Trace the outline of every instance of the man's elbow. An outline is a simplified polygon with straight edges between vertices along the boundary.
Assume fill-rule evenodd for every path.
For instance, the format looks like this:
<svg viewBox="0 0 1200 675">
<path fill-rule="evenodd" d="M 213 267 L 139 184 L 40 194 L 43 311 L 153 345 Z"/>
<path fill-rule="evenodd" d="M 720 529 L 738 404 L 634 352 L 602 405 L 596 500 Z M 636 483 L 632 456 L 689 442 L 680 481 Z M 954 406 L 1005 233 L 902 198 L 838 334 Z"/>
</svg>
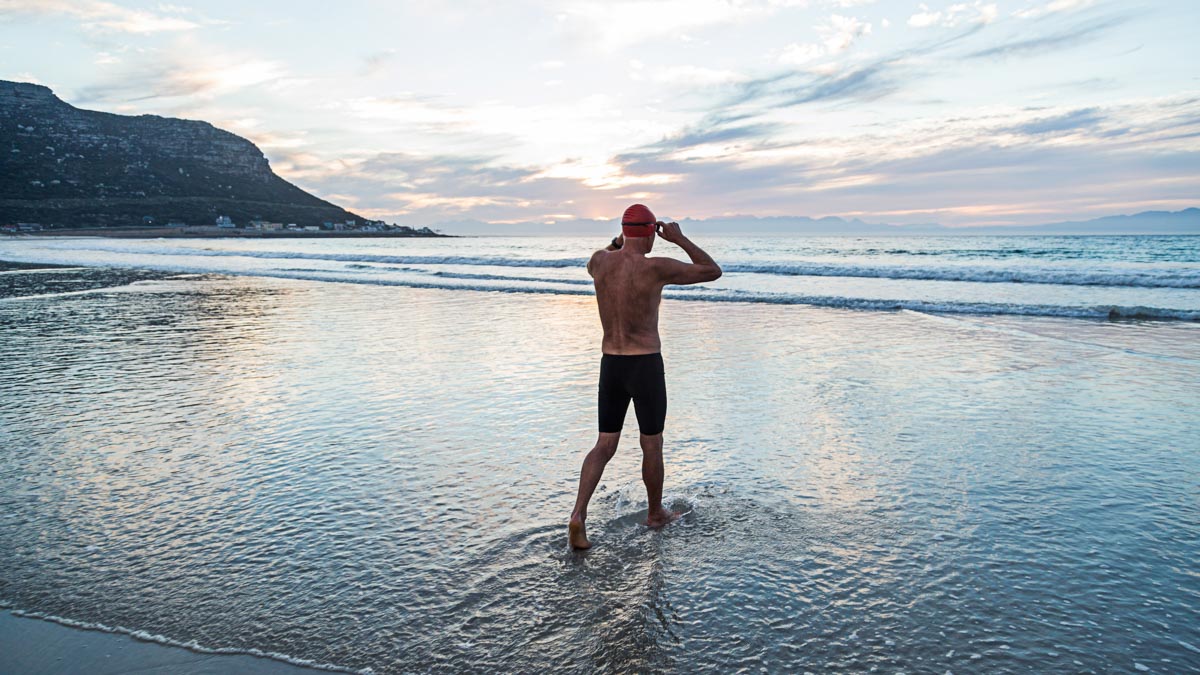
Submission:
<svg viewBox="0 0 1200 675">
<path fill-rule="evenodd" d="M 723 272 L 719 265 L 713 265 L 711 269 L 706 276 L 705 282 L 718 280 L 722 276 Z"/>
</svg>

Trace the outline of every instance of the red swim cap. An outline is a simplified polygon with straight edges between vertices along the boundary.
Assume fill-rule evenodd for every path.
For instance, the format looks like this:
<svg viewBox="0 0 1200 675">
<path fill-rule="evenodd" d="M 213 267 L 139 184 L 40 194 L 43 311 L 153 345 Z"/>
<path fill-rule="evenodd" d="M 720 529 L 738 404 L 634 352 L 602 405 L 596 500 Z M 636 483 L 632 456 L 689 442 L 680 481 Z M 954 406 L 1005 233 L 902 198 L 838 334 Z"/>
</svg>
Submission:
<svg viewBox="0 0 1200 675">
<path fill-rule="evenodd" d="M 648 237 L 655 232 L 656 217 L 646 206 L 639 204 L 634 204 L 625 211 L 622 220 L 622 229 L 625 237 Z"/>
</svg>

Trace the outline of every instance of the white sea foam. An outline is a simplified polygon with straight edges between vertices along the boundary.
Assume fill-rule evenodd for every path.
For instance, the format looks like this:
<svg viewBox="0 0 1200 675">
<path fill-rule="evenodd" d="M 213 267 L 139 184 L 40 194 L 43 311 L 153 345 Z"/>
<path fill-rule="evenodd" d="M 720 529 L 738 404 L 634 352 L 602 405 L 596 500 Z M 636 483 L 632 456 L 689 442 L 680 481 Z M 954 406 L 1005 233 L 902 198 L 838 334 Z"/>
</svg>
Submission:
<svg viewBox="0 0 1200 675">
<path fill-rule="evenodd" d="M 735 263 L 723 266 L 725 271 L 792 276 L 851 277 L 972 282 L 983 283 L 1017 283 L 1092 286 L 1121 286 L 1155 288 L 1200 288 L 1200 271 L 1163 269 L 1145 270 L 1054 268 L 1029 268 L 1025 269 L 983 266 L 959 266 L 929 267 L 894 265 L 878 266 L 810 263 L 759 265 Z"/>
<path fill-rule="evenodd" d="M 761 263 L 735 260 L 721 264 L 725 272 L 782 276 L 846 277 L 989 283 L 1010 283 L 1085 286 L 1200 289 L 1200 270 L 1180 267 L 1126 268 L 1108 266 L 1086 267 L 1034 267 L 975 265 L 917 266 L 907 265 L 873 265 L 801 261 Z M 170 246 L 132 248 L 99 244 L 72 242 L 71 250 L 133 254 L 151 257 L 197 256 L 208 257 L 236 257 L 262 259 L 293 259 L 392 265 L 446 265 L 562 269 L 585 266 L 587 259 L 580 257 L 553 258 L 463 255 L 393 255 L 354 253 L 240 250 Z"/>
<path fill-rule="evenodd" d="M 991 315 L 1047 316 L 1100 319 L 1146 319 L 1200 321 L 1200 311 L 1146 306 L 1101 305 L 1087 306 L 1070 306 L 995 302 L 961 302 L 898 298 L 866 298 L 788 293 L 778 293 L 723 289 L 668 287 L 663 297 L 676 300 L 722 303 L 726 302 L 786 305 L 804 305 L 844 309 L 884 311 L 909 310 L 928 313 Z M 307 272 L 291 269 L 242 270 L 215 267 L 198 267 L 163 261 L 140 261 L 136 264 L 114 262 L 114 266 L 188 273 L 208 273 L 442 290 L 563 295 L 594 295 L 591 288 L 556 279 L 536 279 L 537 286 L 490 284 L 461 284 L 413 279 L 395 279 L 364 277 L 351 271 Z M 0 303 L 26 299 L 112 291 L 106 288 L 0 299 Z M 30 261 L 20 256 L 8 256 L 31 262 L 58 263 L 43 256 Z M 491 275 L 499 281 L 503 276 Z"/>
<path fill-rule="evenodd" d="M 1151 319 L 1200 320 L 1200 267 L 1193 263 L 1190 244 L 1174 243 L 1163 251 L 1183 250 L 1160 263 L 1131 262 L 1130 257 L 1106 249 L 1090 254 L 1085 241 L 1077 258 L 1049 261 L 1000 256 L 979 260 L 987 251 L 975 251 L 969 264 L 950 256 L 924 259 L 949 261 L 944 264 L 896 263 L 890 248 L 879 258 L 865 258 L 850 245 L 852 261 L 816 262 L 803 259 L 807 248 L 792 243 L 760 242 L 738 248 L 738 254 L 720 258 L 728 275 L 716 284 L 667 287 L 666 297 L 680 300 L 814 306 L 866 310 L 909 310 L 937 314 L 982 315 L 988 314 L 1119 319 Z M 303 244 L 215 240 L 195 242 L 42 239 L 0 243 L 0 256 L 8 260 L 77 265 L 99 265 L 201 274 L 213 273 L 465 291 L 575 295 L 592 294 L 591 281 L 581 272 L 586 259 L 569 255 L 577 245 L 545 245 L 539 240 L 390 242 L 363 244 L 308 242 Z M 59 294 L 76 292 L 51 285 L 37 291 Z"/>
<path fill-rule="evenodd" d="M 10 603 L 0 600 L 0 607 L 8 608 L 14 616 L 47 621 L 72 628 L 126 635 L 145 641 L 205 654 L 232 655 L 244 655 L 270 659 L 308 668 L 334 672 L 351 673 L 358 673 L 362 675 L 373 675 L 374 670 L 368 669 L 357 670 L 333 664 L 322 663 L 275 652 L 250 648 L 214 647 L 201 645 L 193 641 L 179 640 L 141 630 L 118 626 L 111 626 L 102 623 L 81 621 L 45 613 L 12 608 Z"/>
</svg>

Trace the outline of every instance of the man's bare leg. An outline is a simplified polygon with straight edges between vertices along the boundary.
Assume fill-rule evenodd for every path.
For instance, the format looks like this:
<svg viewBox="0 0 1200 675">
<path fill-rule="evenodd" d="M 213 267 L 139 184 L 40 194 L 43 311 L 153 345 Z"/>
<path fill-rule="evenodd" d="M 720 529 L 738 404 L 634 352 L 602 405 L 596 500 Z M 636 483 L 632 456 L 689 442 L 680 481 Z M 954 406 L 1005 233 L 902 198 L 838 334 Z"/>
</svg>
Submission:
<svg viewBox="0 0 1200 675">
<path fill-rule="evenodd" d="M 615 454 L 620 436 L 620 432 L 608 433 L 601 432 L 595 446 L 586 456 L 582 466 L 577 500 L 569 522 L 569 541 L 571 546 L 578 549 L 588 549 L 591 545 L 587 538 L 585 525 L 588 504 L 602 476 L 605 466 Z"/>
<path fill-rule="evenodd" d="M 682 514 L 665 509 L 661 504 L 664 475 L 664 468 L 662 454 L 663 437 L 661 433 L 653 435 L 640 435 L 640 442 L 643 452 L 642 477 L 647 490 L 648 502 L 648 513 L 645 525 L 654 528 L 661 527 L 678 518 Z"/>
</svg>

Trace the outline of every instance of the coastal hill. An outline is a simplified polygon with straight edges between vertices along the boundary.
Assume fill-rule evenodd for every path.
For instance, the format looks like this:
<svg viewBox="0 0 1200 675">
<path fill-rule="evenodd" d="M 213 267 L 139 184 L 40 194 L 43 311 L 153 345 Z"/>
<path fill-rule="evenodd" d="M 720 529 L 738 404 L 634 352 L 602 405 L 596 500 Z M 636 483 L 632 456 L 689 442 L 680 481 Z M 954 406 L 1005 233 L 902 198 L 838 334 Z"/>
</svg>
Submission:
<svg viewBox="0 0 1200 675">
<path fill-rule="evenodd" d="M 364 221 L 362 217 L 312 195 L 274 174 L 265 155 L 250 141 L 205 122 L 146 115 L 128 116 L 79 109 L 65 103 L 44 86 L 0 80 L 0 224 L 21 222 L 38 223 L 45 227 L 112 227 L 154 224 L 214 225 L 217 216 L 227 216 L 240 225 L 254 218 L 315 227 L 325 222 Z"/>
</svg>

